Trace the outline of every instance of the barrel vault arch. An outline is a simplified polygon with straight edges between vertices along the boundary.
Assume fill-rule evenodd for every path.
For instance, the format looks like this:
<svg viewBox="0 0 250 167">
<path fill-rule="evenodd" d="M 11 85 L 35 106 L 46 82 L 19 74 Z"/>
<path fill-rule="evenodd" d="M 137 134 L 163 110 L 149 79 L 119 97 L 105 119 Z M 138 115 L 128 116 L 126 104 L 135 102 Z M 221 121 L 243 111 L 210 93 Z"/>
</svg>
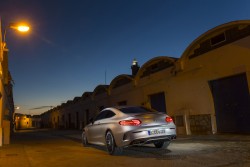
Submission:
<svg viewBox="0 0 250 167">
<path fill-rule="evenodd" d="M 92 94 L 93 100 L 95 97 L 96 96 L 100 94 L 107 93 L 105 94 L 109 95 L 109 85 L 98 85 L 94 90 Z"/>
<path fill-rule="evenodd" d="M 137 84 L 141 77 L 148 74 L 144 74 L 146 70 L 148 70 L 149 69 L 148 73 L 151 74 L 155 72 L 153 69 L 152 71 L 153 65 L 157 64 L 158 63 L 162 63 L 162 67 L 161 68 L 163 69 L 168 68 L 175 65 L 175 63 L 178 59 L 179 58 L 175 58 L 166 56 L 161 56 L 153 58 L 152 59 L 148 61 L 144 64 L 142 66 L 139 70 L 137 74 L 136 73 L 135 81 Z M 148 68 L 152 67 L 151 69 Z"/>
<path fill-rule="evenodd" d="M 133 82 L 134 85 L 134 77 L 132 75 L 122 74 L 117 76 L 111 81 L 109 88 L 110 93 L 112 90 L 113 89 L 120 86 L 127 84 L 130 82 Z"/>
<path fill-rule="evenodd" d="M 199 56 L 214 49 L 218 48 L 222 46 L 230 43 L 247 36 L 250 35 L 250 20 L 241 20 L 237 21 L 234 21 L 217 26 L 209 30 L 201 35 L 192 42 L 185 50 L 181 56 L 180 60 L 183 65 L 183 69 L 185 65 L 190 59 L 191 59 Z"/>
</svg>

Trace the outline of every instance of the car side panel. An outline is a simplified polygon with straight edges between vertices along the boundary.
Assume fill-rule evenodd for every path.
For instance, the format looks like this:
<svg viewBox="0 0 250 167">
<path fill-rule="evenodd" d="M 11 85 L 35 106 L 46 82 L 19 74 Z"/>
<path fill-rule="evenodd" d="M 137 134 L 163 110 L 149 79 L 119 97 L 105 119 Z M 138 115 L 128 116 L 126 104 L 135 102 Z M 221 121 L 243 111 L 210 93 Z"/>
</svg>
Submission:
<svg viewBox="0 0 250 167">
<path fill-rule="evenodd" d="M 94 122 L 94 124 L 87 127 L 88 128 L 88 132 L 87 135 L 89 143 L 93 144 L 102 145 L 106 145 L 106 143 L 105 136 L 107 131 L 109 130 L 113 133 L 111 134 L 115 134 L 120 131 L 122 130 L 120 129 L 119 128 L 119 122 L 114 118 L 109 118 L 100 120 Z"/>
</svg>

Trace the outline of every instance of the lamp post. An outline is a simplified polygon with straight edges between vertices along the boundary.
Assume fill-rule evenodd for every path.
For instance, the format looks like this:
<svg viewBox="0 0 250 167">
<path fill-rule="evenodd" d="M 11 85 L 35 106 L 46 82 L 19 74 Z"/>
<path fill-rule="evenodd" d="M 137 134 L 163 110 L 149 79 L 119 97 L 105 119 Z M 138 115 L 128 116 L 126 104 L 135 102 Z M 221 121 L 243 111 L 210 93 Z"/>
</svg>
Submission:
<svg viewBox="0 0 250 167">
<path fill-rule="evenodd" d="M 12 85 L 9 81 L 10 73 L 9 75 L 8 62 L 8 54 L 9 50 L 7 48 L 6 39 L 6 35 L 7 29 L 12 29 L 17 30 L 23 32 L 27 32 L 29 29 L 28 25 L 22 24 L 13 23 L 9 24 L 2 32 L 2 21 L 0 17 L 0 147 L 4 144 L 9 144 L 10 140 L 11 126 L 13 120 L 12 115 L 15 109 L 14 110 L 14 105 L 12 89 Z"/>
<path fill-rule="evenodd" d="M 6 33 L 8 28 L 11 29 L 13 29 L 21 32 L 25 32 L 29 31 L 30 27 L 23 23 L 10 23 L 7 28 L 4 29 L 3 40 L 2 39 L 3 47 L 7 46 L 6 45 Z"/>
<path fill-rule="evenodd" d="M 17 124 L 19 120 L 19 117 L 16 117 L 16 110 L 19 110 L 21 108 L 19 106 L 15 106 L 14 109 L 14 111 L 12 115 L 13 115 L 12 119 L 13 119 L 12 123 L 12 127 L 11 128 L 13 131 L 14 133 L 17 128 Z"/>
</svg>

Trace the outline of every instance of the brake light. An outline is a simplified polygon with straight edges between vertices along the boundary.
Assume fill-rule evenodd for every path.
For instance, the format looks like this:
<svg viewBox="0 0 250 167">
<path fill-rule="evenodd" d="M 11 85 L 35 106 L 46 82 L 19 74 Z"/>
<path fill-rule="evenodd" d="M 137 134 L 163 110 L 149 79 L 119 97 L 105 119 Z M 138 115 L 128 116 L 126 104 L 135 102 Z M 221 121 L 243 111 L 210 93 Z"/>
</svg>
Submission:
<svg viewBox="0 0 250 167">
<path fill-rule="evenodd" d="M 166 117 L 165 120 L 168 124 L 169 123 L 173 122 L 173 119 L 170 117 Z"/>
<path fill-rule="evenodd" d="M 137 126 L 141 124 L 141 121 L 138 119 L 134 119 L 132 120 L 123 120 L 119 122 L 120 125 L 125 126 Z"/>
</svg>

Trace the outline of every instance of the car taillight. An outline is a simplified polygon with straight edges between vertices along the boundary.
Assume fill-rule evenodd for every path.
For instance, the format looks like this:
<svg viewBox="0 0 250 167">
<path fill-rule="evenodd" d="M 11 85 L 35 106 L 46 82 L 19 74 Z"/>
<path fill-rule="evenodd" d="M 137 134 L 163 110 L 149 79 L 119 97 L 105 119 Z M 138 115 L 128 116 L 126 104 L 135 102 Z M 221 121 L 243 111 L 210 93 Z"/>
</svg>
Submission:
<svg viewBox="0 0 250 167">
<path fill-rule="evenodd" d="M 168 124 L 169 123 L 173 122 L 173 119 L 170 117 L 166 117 L 165 120 Z"/>
<path fill-rule="evenodd" d="M 141 124 L 141 121 L 138 119 L 134 119 L 132 120 L 123 120 L 119 122 L 120 125 L 125 126 L 137 126 Z"/>
</svg>

